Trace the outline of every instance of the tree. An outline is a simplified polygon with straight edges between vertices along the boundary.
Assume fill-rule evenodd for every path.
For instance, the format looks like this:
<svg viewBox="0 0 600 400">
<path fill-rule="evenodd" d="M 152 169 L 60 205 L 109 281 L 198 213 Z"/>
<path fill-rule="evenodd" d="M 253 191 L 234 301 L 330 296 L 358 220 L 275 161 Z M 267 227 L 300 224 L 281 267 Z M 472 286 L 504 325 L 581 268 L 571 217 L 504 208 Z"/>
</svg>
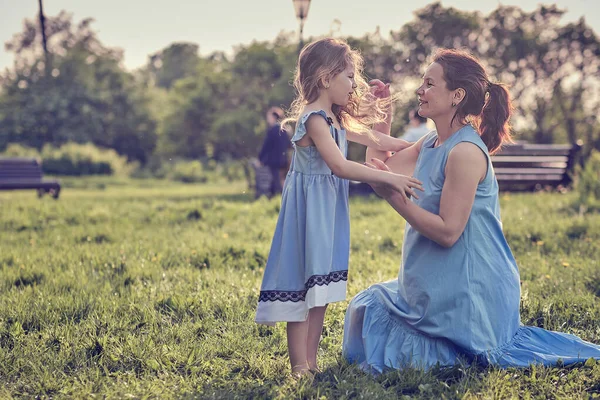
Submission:
<svg viewBox="0 0 600 400">
<path fill-rule="evenodd" d="M 397 32 L 392 32 L 398 53 L 393 55 L 397 61 L 401 57 L 408 62 L 396 65 L 395 86 L 400 88 L 401 98 L 410 98 L 414 86 L 408 74 L 418 76 L 428 61 L 427 57 L 440 47 L 466 48 L 475 54 L 485 65 L 492 80 L 508 83 L 517 112 L 513 119 L 518 138 L 540 143 L 571 142 L 584 138 L 591 142 L 600 134 L 597 117 L 599 106 L 599 92 L 600 78 L 598 74 L 600 59 L 598 40 L 595 34 L 583 19 L 573 24 L 559 25 L 564 12 L 555 6 L 540 6 L 531 12 L 526 12 L 516 6 L 500 6 L 487 16 L 443 7 L 437 2 L 415 12 L 415 19 L 405 25 Z M 386 61 L 388 68 L 393 61 Z"/>
<path fill-rule="evenodd" d="M 153 150 L 156 142 L 155 122 L 149 114 L 146 94 L 137 86 L 133 76 L 123 71 L 120 65 L 122 58 L 121 51 L 104 47 L 90 27 L 92 20 L 87 18 L 74 26 L 71 15 L 61 12 L 57 17 L 46 17 L 48 48 L 53 55 L 51 72 L 48 76 L 44 73 L 45 63 L 38 40 L 39 28 L 34 22 L 27 20 L 23 31 L 6 44 L 6 49 L 16 54 L 15 69 L 4 74 L 1 79 L 2 95 L 0 101 L 0 150 L 12 141 L 39 148 L 46 144 L 60 145 L 70 141 L 81 143 L 91 142 L 99 146 L 110 147 L 132 160 L 145 162 Z"/>
<path fill-rule="evenodd" d="M 172 88 L 170 95 L 171 103 L 170 111 L 165 120 L 164 131 L 160 136 L 159 146 L 161 155 L 196 159 L 207 155 L 209 140 L 209 133 L 213 122 L 219 110 L 213 100 L 211 91 L 204 81 L 196 77 L 178 80 Z"/>
<path fill-rule="evenodd" d="M 169 114 L 165 119 L 164 134 L 160 134 L 159 150 L 164 156 L 207 157 L 223 160 L 231 158 L 243 159 L 254 156 L 258 153 L 266 127 L 263 116 L 270 105 L 283 105 L 287 107 L 292 102 L 293 90 L 289 84 L 292 78 L 297 55 L 294 43 L 282 34 L 274 43 L 262 42 L 255 42 L 247 46 L 238 47 L 231 62 L 222 53 L 214 53 L 207 57 L 201 57 L 196 74 L 192 77 L 176 80 L 169 94 L 170 99 Z"/>
<path fill-rule="evenodd" d="M 195 75 L 200 62 L 200 58 L 198 54 L 199 46 L 196 44 L 179 42 L 181 43 L 174 43 L 154 54 L 149 56 L 149 60 L 147 68 L 154 80 L 156 86 L 168 89 L 179 79 L 190 77 Z"/>
</svg>

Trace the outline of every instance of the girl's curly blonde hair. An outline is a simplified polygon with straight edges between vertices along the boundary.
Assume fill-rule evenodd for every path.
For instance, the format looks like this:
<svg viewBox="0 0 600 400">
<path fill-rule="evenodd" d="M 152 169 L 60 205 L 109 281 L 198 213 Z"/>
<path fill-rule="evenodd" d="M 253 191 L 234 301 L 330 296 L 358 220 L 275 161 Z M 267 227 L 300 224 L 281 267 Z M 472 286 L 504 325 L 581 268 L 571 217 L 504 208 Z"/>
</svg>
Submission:
<svg viewBox="0 0 600 400">
<path fill-rule="evenodd" d="M 297 96 L 290 107 L 287 118 L 282 121 L 282 126 L 298 120 L 305 106 L 317 100 L 324 81 L 341 73 L 351 65 L 354 69 L 355 80 L 357 88 L 346 106 L 333 105 L 332 110 L 344 128 L 356 133 L 369 135 L 372 139 L 376 140 L 371 132 L 370 125 L 385 121 L 387 116 L 386 111 L 394 98 L 379 99 L 370 92 L 369 86 L 363 75 L 364 61 L 358 51 L 352 49 L 345 41 L 331 38 L 325 38 L 311 43 L 305 46 L 300 53 L 293 83 L 296 90 Z"/>
</svg>

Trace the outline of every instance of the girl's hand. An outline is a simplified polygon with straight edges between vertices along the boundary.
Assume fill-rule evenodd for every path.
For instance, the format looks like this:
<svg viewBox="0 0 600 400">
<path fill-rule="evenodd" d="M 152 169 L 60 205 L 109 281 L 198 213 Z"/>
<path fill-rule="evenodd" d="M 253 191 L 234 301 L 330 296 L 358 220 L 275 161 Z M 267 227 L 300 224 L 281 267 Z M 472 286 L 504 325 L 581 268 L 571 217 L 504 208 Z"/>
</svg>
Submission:
<svg viewBox="0 0 600 400">
<path fill-rule="evenodd" d="M 390 89 L 390 84 L 384 84 L 381 80 L 377 79 L 374 79 L 368 82 L 371 86 L 371 94 L 378 98 L 385 98 L 390 97 L 391 94 Z"/>
<path fill-rule="evenodd" d="M 409 202 L 409 196 L 412 196 L 418 199 L 418 197 L 413 189 L 417 189 L 423 191 L 422 184 L 420 181 L 413 177 L 409 177 L 405 175 L 396 174 L 390 173 L 391 175 L 390 181 L 389 185 L 396 191 L 400 193 L 405 203 Z"/>
<path fill-rule="evenodd" d="M 389 185 L 383 184 L 376 184 L 372 183 L 370 185 L 375 192 L 378 196 L 383 198 L 386 199 L 390 197 L 393 195 L 394 191 Z M 364 164 L 369 167 L 377 170 L 378 168 L 372 164 L 365 162 Z"/>
<path fill-rule="evenodd" d="M 415 189 L 423 191 L 422 182 L 415 178 L 393 173 L 385 163 L 378 159 L 373 159 L 371 160 L 374 164 L 364 163 L 368 166 L 372 168 L 387 172 L 389 173 L 389 179 L 386 185 L 371 185 L 377 194 L 384 198 L 390 197 L 393 193 L 394 190 L 400 193 L 405 203 L 409 201 L 408 196 L 412 196 L 418 199 L 418 197 L 414 190 Z"/>
</svg>

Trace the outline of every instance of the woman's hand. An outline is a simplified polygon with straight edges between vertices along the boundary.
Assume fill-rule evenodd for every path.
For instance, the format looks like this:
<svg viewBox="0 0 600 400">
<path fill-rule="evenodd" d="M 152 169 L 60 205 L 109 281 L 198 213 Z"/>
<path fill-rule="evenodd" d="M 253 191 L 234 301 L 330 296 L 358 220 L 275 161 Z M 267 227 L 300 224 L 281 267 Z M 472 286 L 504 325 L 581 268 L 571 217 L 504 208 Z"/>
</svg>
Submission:
<svg viewBox="0 0 600 400">
<path fill-rule="evenodd" d="M 381 80 L 377 79 L 374 79 L 368 82 L 371 86 L 371 94 L 378 98 L 385 98 L 390 97 L 391 93 L 390 88 L 390 84 L 384 84 Z"/>
</svg>

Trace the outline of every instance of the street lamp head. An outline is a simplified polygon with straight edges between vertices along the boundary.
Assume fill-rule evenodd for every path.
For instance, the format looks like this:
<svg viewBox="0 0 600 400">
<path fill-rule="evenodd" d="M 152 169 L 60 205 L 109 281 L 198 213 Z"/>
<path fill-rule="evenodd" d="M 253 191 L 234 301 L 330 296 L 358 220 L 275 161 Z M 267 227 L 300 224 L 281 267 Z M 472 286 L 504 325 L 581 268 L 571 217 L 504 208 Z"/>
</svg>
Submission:
<svg viewBox="0 0 600 400">
<path fill-rule="evenodd" d="M 292 0 L 294 5 L 296 16 L 302 23 L 305 18 L 306 18 L 309 10 L 311 0 Z"/>
</svg>

